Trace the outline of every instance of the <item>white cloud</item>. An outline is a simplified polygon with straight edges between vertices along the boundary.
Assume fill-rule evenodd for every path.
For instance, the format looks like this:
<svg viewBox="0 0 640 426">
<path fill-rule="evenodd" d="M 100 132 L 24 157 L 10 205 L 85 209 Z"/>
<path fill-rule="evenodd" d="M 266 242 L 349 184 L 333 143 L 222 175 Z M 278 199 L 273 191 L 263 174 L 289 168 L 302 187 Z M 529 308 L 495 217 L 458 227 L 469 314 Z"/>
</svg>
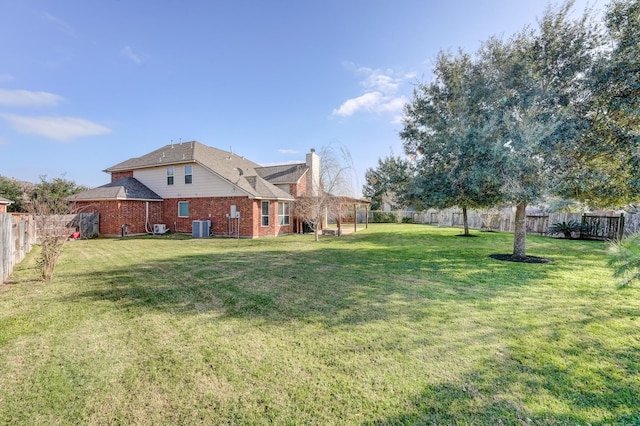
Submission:
<svg viewBox="0 0 640 426">
<path fill-rule="evenodd" d="M 0 83 L 9 82 L 14 81 L 15 79 L 13 76 L 7 73 L 0 73 Z"/>
<path fill-rule="evenodd" d="M 0 105 L 9 106 L 25 106 L 29 107 L 56 106 L 65 99 L 63 97 L 47 92 L 41 92 L 22 90 L 12 90 L 0 89 Z"/>
<path fill-rule="evenodd" d="M 381 92 L 370 92 L 358 97 L 349 99 L 342 104 L 339 108 L 333 110 L 333 115 L 342 116 L 350 116 L 360 110 L 372 111 L 379 103 L 382 97 Z"/>
<path fill-rule="evenodd" d="M 136 64 L 140 66 L 143 62 L 142 58 L 137 54 L 133 51 L 131 47 L 127 45 L 122 49 L 121 53 L 126 57 Z"/>
<path fill-rule="evenodd" d="M 299 152 L 300 151 L 289 149 L 278 149 L 278 152 L 282 154 L 298 154 Z"/>
<path fill-rule="evenodd" d="M 359 67 L 347 62 L 346 67 L 364 78 L 358 83 L 364 90 L 364 94 L 353 98 L 348 99 L 337 108 L 332 111 L 333 116 L 347 117 L 361 111 L 378 114 L 389 112 L 400 112 L 407 101 L 405 97 L 397 94 L 407 74 L 399 76 L 392 70 L 373 69 L 366 67 Z"/>
<path fill-rule="evenodd" d="M 52 116 L 30 117 L 13 114 L 0 114 L 0 116 L 10 123 L 13 128 L 18 132 L 43 136 L 52 139 L 60 141 L 69 141 L 78 137 L 107 134 L 111 132 L 111 129 L 85 119 L 73 117 L 58 117 Z"/>
</svg>

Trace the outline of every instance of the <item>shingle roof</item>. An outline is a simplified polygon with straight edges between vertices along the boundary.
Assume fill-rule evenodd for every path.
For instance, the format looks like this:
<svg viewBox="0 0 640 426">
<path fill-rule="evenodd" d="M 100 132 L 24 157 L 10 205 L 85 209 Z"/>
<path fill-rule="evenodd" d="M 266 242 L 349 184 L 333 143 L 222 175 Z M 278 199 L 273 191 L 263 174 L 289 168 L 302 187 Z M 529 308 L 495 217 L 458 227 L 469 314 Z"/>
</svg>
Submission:
<svg viewBox="0 0 640 426">
<path fill-rule="evenodd" d="M 0 197 L 0 204 L 8 205 L 13 203 L 13 201 L 7 199 L 2 197 Z"/>
<path fill-rule="evenodd" d="M 256 168 L 257 174 L 269 182 L 275 184 L 296 184 L 300 179 L 308 170 L 308 166 L 302 162 L 298 164 L 293 164 L 270 166 Z"/>
<path fill-rule="evenodd" d="M 68 198 L 71 201 L 86 201 L 109 200 L 133 200 L 156 201 L 162 201 L 162 198 L 153 191 L 136 179 L 132 177 L 126 177 L 117 181 L 102 186 L 78 193 Z"/>
<path fill-rule="evenodd" d="M 143 156 L 130 159 L 110 167 L 103 171 L 110 173 L 121 171 L 126 171 L 151 167 L 189 163 L 197 163 L 236 186 L 251 196 L 258 198 L 281 199 L 292 200 L 293 198 L 290 194 L 282 190 L 258 175 L 256 169 L 260 168 L 260 165 L 236 154 L 208 146 L 195 141 L 176 144 L 170 144 Z"/>
</svg>

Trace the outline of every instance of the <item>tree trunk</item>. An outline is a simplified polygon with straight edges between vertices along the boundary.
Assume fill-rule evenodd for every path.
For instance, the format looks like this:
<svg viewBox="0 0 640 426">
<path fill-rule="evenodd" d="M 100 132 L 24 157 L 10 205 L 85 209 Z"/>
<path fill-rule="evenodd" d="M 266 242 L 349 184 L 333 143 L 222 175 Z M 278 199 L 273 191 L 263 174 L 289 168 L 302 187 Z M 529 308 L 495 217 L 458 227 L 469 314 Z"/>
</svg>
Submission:
<svg viewBox="0 0 640 426">
<path fill-rule="evenodd" d="M 515 221 L 514 226 L 515 224 L 514 240 L 513 257 L 517 259 L 524 259 L 526 256 L 526 210 L 527 202 L 519 202 L 516 206 Z"/>
<path fill-rule="evenodd" d="M 463 221 L 464 231 L 464 235 L 466 236 L 470 235 L 469 233 L 468 218 L 467 213 L 467 209 L 466 207 L 462 207 Z"/>
</svg>

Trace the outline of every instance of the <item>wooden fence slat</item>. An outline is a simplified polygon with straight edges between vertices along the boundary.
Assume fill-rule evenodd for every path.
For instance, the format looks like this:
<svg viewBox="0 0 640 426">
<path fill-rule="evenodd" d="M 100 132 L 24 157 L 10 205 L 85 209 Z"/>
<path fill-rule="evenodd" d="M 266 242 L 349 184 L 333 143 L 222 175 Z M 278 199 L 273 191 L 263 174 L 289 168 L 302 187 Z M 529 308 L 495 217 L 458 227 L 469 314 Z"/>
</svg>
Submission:
<svg viewBox="0 0 640 426">
<path fill-rule="evenodd" d="M 603 214 L 589 213 L 584 218 L 582 213 L 552 213 L 546 214 L 527 215 L 527 233 L 534 233 L 542 235 L 546 235 L 550 226 L 556 223 L 574 221 L 581 223 L 585 222 L 589 224 L 597 222 L 597 232 L 592 235 L 583 234 L 586 238 L 609 239 L 614 239 L 640 232 L 640 214 Z M 468 226 L 473 229 L 489 229 L 497 231 L 514 232 L 513 209 L 486 211 L 468 210 Z M 408 217 L 415 223 L 436 225 L 444 227 L 451 227 L 462 226 L 462 214 L 461 210 L 454 208 L 450 209 L 430 209 L 419 212 L 411 212 L 403 211 L 383 213 L 394 213 L 399 217 Z M 369 211 L 369 221 L 373 223 L 374 211 Z"/>
</svg>

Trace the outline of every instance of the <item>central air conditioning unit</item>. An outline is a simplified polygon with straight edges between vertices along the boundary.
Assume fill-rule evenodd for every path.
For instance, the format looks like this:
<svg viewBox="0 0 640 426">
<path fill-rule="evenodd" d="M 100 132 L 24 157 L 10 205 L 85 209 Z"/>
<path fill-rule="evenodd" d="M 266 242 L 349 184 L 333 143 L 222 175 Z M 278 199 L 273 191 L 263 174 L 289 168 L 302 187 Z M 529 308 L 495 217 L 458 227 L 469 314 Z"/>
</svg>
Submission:
<svg viewBox="0 0 640 426">
<path fill-rule="evenodd" d="M 209 235 L 211 225 L 211 221 L 207 220 L 194 220 L 192 223 L 192 237 L 197 238 L 208 237 Z"/>
<path fill-rule="evenodd" d="M 167 232 L 167 229 L 165 224 L 154 224 L 153 227 L 153 233 L 156 234 L 163 234 Z"/>
</svg>

